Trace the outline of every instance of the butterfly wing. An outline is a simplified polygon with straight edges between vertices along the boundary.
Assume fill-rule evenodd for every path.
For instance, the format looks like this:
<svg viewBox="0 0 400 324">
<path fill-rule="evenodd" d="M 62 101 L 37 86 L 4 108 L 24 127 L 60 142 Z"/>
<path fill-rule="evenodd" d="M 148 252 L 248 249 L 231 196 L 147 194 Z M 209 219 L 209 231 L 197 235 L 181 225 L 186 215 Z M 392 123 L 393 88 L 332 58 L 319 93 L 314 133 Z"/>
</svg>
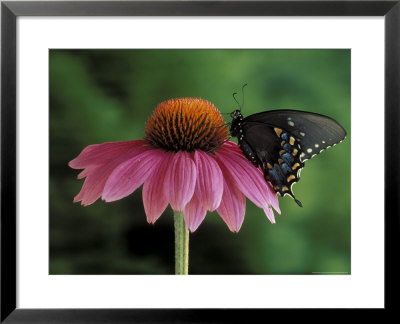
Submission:
<svg viewBox="0 0 400 324">
<path fill-rule="evenodd" d="M 260 123 L 268 125 L 272 127 L 281 129 L 285 132 L 292 136 L 299 142 L 301 149 L 301 159 L 303 162 L 330 147 L 335 145 L 343 140 L 346 136 L 346 132 L 342 126 L 332 118 L 319 114 L 309 112 L 294 110 L 272 110 L 251 115 L 244 119 L 244 123 Z"/>
<path fill-rule="evenodd" d="M 304 165 L 300 160 L 300 156 L 301 150 L 298 141 L 293 137 L 277 129 L 266 124 L 249 122 L 251 123 L 243 123 L 243 131 L 244 135 L 242 140 L 239 140 L 239 145 L 246 157 L 256 166 L 262 169 L 265 179 L 272 184 L 274 190 L 283 196 L 287 194 L 291 196 L 301 207 L 301 203 L 294 197 L 292 190 L 292 185 L 298 181 L 300 176 L 300 171 Z"/>
<path fill-rule="evenodd" d="M 292 190 L 292 185 L 300 180 L 300 171 L 304 166 L 304 162 L 325 149 L 337 144 L 345 138 L 346 132 L 341 125 L 329 117 L 322 115 L 308 112 L 293 110 L 273 110 L 271 111 L 263 112 L 245 117 L 242 124 L 243 137 L 239 142 L 240 147 L 249 160 L 262 169 L 265 179 L 273 185 L 275 192 L 279 192 L 283 196 L 288 193 L 301 207 L 301 203 L 294 196 Z"/>
</svg>

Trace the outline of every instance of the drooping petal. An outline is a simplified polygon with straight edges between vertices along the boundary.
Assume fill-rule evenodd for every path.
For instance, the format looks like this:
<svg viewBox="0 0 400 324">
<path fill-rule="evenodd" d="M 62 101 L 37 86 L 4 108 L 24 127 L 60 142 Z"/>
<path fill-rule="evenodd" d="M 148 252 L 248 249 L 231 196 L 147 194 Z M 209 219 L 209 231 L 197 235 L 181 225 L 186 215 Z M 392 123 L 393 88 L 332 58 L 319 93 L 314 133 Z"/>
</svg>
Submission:
<svg viewBox="0 0 400 324">
<path fill-rule="evenodd" d="M 253 171 L 255 169 L 264 177 L 262 172 L 261 169 L 255 168 L 244 156 L 241 150 L 237 144 L 231 141 L 226 141 L 222 146 L 220 150 L 220 152 L 234 153 L 245 159 L 246 162 L 253 167 Z M 278 198 L 272 187 L 272 185 L 268 182 L 266 182 L 268 189 L 266 192 L 269 202 L 273 207 L 280 215 L 281 212 L 279 207 L 279 203 Z"/>
<path fill-rule="evenodd" d="M 218 214 L 219 214 L 228 226 L 232 232 L 238 232 L 244 220 L 246 203 L 246 199 L 242 192 L 238 188 L 229 176 L 224 178 L 224 189 L 222 198 L 220 206 L 217 209 Z"/>
<path fill-rule="evenodd" d="M 270 203 L 274 209 L 279 213 L 277 214 L 281 214 L 281 210 L 280 210 L 278 197 L 276 193 L 274 191 L 272 186 L 268 181 L 267 185 L 269 190 L 268 191 L 268 196 L 270 200 Z"/>
<path fill-rule="evenodd" d="M 166 208 L 168 204 L 168 200 L 164 193 L 164 182 L 169 162 L 169 159 L 173 157 L 173 153 L 166 153 L 163 161 L 160 162 L 158 168 L 156 168 L 152 175 L 144 182 L 142 194 L 143 198 L 144 207 L 148 223 L 153 223 L 159 218 Z"/>
<path fill-rule="evenodd" d="M 224 166 L 223 171 L 225 177 L 228 173 L 242 193 L 250 199 L 254 204 L 263 209 L 269 207 L 269 205 L 273 206 L 277 206 L 275 199 L 276 195 L 271 186 L 267 184 L 261 172 L 250 163 L 246 158 L 235 153 L 232 153 L 227 150 L 221 150 L 216 153 L 218 160 Z"/>
<path fill-rule="evenodd" d="M 189 203 L 188 202 L 184 208 L 183 213 L 183 214 L 186 226 L 191 232 L 194 232 L 198 227 L 204 219 L 206 215 L 206 210 L 195 193 Z"/>
<path fill-rule="evenodd" d="M 107 180 L 111 174 L 117 166 L 149 149 L 148 147 L 141 146 L 137 146 L 128 150 L 105 163 L 97 166 L 93 165 L 88 167 L 77 176 L 80 178 L 86 177 L 86 178 L 80 192 L 75 196 L 74 201 L 75 202 L 81 201 L 82 205 L 86 206 L 91 204 L 95 202 L 102 194 Z"/>
<path fill-rule="evenodd" d="M 143 140 L 131 140 L 133 141 L 109 142 L 98 144 L 90 145 L 85 148 L 76 158 L 69 162 L 69 167 L 76 169 L 82 169 L 87 167 L 91 165 L 98 165 L 103 164 L 112 160 L 124 153 L 132 149 L 142 146 L 144 146 L 146 142 Z"/>
<path fill-rule="evenodd" d="M 191 199 L 195 190 L 196 180 L 196 167 L 189 153 L 183 151 L 179 151 L 170 159 L 164 183 L 164 193 L 174 211 L 183 211 L 184 207 Z"/>
<path fill-rule="evenodd" d="M 153 150 L 146 151 L 121 164 L 116 168 L 114 170 L 109 177 L 105 185 L 102 197 L 106 202 L 114 201 L 125 197 L 135 191 L 138 187 L 142 185 L 147 178 L 151 176 L 154 171 L 165 158 L 165 152 L 155 149 Z"/>
<path fill-rule="evenodd" d="M 197 175 L 196 186 L 195 191 L 199 201 L 207 211 L 208 210 L 213 211 L 218 207 L 221 201 L 223 190 L 223 178 L 221 170 L 218 164 L 212 156 L 202 151 L 196 150 L 194 155 L 194 159 L 196 166 Z"/>
<path fill-rule="evenodd" d="M 96 166 L 91 165 L 93 166 L 90 166 L 86 168 L 81 172 L 78 174 L 77 178 L 80 179 L 87 177 L 96 167 Z"/>
<path fill-rule="evenodd" d="M 272 224 L 275 224 L 275 220 L 274 213 L 272 207 L 267 207 L 263 209 L 265 214 Z"/>
<path fill-rule="evenodd" d="M 227 172 L 231 178 L 232 178 L 243 193 L 258 206 L 262 208 L 268 204 L 265 194 L 263 194 L 267 187 L 264 179 L 257 169 L 246 159 L 229 152 L 221 152 L 216 153 L 218 159 L 223 165 L 224 176 L 227 176 Z"/>
<path fill-rule="evenodd" d="M 73 202 L 75 203 L 80 201 L 83 206 L 89 205 L 95 202 L 101 195 L 104 188 L 104 185 L 108 177 L 112 170 L 108 170 L 100 167 L 96 167 L 91 169 L 91 173 L 87 176 L 82 187 L 80 191 L 74 198 Z"/>
</svg>

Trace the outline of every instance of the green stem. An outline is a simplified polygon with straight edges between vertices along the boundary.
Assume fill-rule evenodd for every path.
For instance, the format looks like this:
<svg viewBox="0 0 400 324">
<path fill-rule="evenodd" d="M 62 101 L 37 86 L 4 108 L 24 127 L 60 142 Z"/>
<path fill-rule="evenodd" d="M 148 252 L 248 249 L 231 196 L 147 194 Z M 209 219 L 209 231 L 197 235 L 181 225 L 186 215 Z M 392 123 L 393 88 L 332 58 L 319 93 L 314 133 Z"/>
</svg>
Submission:
<svg viewBox="0 0 400 324">
<path fill-rule="evenodd" d="M 189 252 L 189 232 L 186 228 L 182 212 L 174 212 L 174 217 L 175 239 L 175 274 L 186 275 L 188 274 Z"/>
</svg>

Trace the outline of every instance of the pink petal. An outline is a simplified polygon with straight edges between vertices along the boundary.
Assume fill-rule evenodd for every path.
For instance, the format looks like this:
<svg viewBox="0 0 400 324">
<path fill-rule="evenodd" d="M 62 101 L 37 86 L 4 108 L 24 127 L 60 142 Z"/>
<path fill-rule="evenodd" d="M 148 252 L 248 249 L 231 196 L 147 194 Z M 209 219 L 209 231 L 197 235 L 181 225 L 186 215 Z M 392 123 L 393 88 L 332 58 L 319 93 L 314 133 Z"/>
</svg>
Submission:
<svg viewBox="0 0 400 324">
<path fill-rule="evenodd" d="M 268 200 L 266 196 L 263 192 L 267 190 L 267 185 L 261 174 L 248 160 L 233 153 L 219 151 L 221 152 L 216 152 L 217 157 L 224 167 L 224 177 L 228 172 L 229 175 L 244 194 L 258 206 L 262 208 L 268 205 Z"/>
<path fill-rule="evenodd" d="M 76 158 L 69 162 L 69 167 L 76 169 L 81 169 L 85 168 L 90 165 L 98 165 L 103 164 L 119 156 L 125 152 L 138 147 L 146 144 L 146 141 L 142 140 L 137 140 L 133 141 L 108 142 L 100 144 L 90 145 L 85 148 Z"/>
<path fill-rule="evenodd" d="M 223 178 L 221 170 L 218 164 L 212 156 L 204 152 L 197 150 L 194 155 L 194 159 L 196 166 L 197 175 L 196 188 L 195 187 L 196 194 L 200 202 L 206 210 L 214 211 L 219 205 L 221 201 L 223 190 Z"/>
<path fill-rule="evenodd" d="M 270 203 L 274 209 L 279 213 L 277 214 L 281 214 L 281 210 L 280 210 L 278 197 L 273 188 L 271 184 L 272 183 L 267 182 L 268 190 L 269 195 Z"/>
<path fill-rule="evenodd" d="M 174 211 L 182 211 L 187 203 L 191 200 L 195 189 L 196 181 L 196 167 L 189 153 L 181 151 L 175 153 L 174 157 L 170 160 L 164 184 L 164 193 Z"/>
<path fill-rule="evenodd" d="M 86 177 L 85 181 L 80 192 L 78 194 L 74 199 L 74 202 L 82 201 L 82 205 L 86 206 L 91 204 L 95 202 L 103 193 L 104 187 L 108 178 L 117 166 L 122 163 L 143 152 L 148 150 L 148 147 L 137 147 L 135 148 L 131 148 L 127 151 L 104 164 L 96 166 L 92 165 L 93 166 L 88 167 L 77 176 L 81 178 Z"/>
<path fill-rule="evenodd" d="M 169 159 L 173 157 L 173 153 L 165 153 L 165 160 L 160 163 L 158 167 L 148 179 L 144 182 L 142 194 L 143 198 L 144 207 L 148 223 L 153 223 L 159 218 L 166 208 L 168 204 L 168 201 L 164 193 L 164 182 L 166 171 L 168 167 Z"/>
<path fill-rule="evenodd" d="M 235 153 L 232 153 L 227 150 L 219 150 L 216 154 L 219 161 L 224 167 L 223 169 L 224 177 L 226 177 L 228 172 L 240 190 L 244 194 L 259 207 L 264 209 L 272 205 L 274 208 L 279 209 L 276 195 L 271 186 L 267 184 L 261 172 L 250 163 L 246 158 Z"/>
<path fill-rule="evenodd" d="M 262 169 L 257 168 L 247 160 L 240 148 L 236 143 L 230 141 L 226 141 L 220 149 L 220 153 L 224 153 L 231 154 L 233 153 L 239 156 L 243 159 L 244 158 L 248 163 L 250 165 L 261 173 L 263 178 L 264 178 L 263 174 L 261 170 Z M 276 210 L 280 213 L 278 200 L 277 196 L 272 188 L 271 184 L 268 182 L 266 182 L 267 186 L 271 187 L 270 188 L 270 191 L 274 193 L 272 198 L 271 196 L 271 201 L 274 201 L 274 207 L 276 201 Z"/>
<path fill-rule="evenodd" d="M 264 208 L 264 211 L 267 217 L 270 221 L 272 224 L 276 224 L 274 215 L 273 210 L 271 207 L 266 207 L 268 208 Z"/>
<path fill-rule="evenodd" d="M 204 219 L 206 215 L 206 210 L 198 198 L 196 194 L 195 193 L 189 203 L 188 202 L 184 208 L 183 213 L 186 226 L 191 232 L 194 232 L 198 227 Z"/>
<path fill-rule="evenodd" d="M 87 177 L 96 167 L 95 166 L 92 166 L 88 167 L 78 174 L 77 178 L 80 179 Z"/>
<path fill-rule="evenodd" d="M 108 202 L 114 201 L 125 197 L 132 193 L 148 179 L 152 174 L 156 168 L 158 168 L 160 163 L 165 160 L 166 153 L 160 150 L 154 149 L 152 150 L 148 150 L 121 164 L 113 171 L 106 182 L 102 196 L 102 199 Z"/>
<path fill-rule="evenodd" d="M 235 143 L 231 141 L 227 141 L 221 146 L 220 150 L 226 150 L 231 153 L 235 153 L 241 155 L 239 156 L 243 156 L 243 154 L 239 146 Z"/>
<path fill-rule="evenodd" d="M 100 197 L 104 187 L 104 185 L 109 173 L 111 173 L 111 169 L 108 174 L 103 168 L 102 170 L 100 166 L 91 170 L 92 173 L 88 175 L 79 193 L 75 196 L 73 201 L 74 203 L 80 201 L 83 206 L 89 205 L 93 203 Z"/>
<path fill-rule="evenodd" d="M 218 214 L 219 214 L 228 226 L 232 232 L 238 232 L 240 229 L 244 219 L 245 214 L 246 202 L 246 198 L 229 177 L 224 177 L 224 190 L 220 206 L 217 209 Z"/>
<path fill-rule="evenodd" d="M 234 153 L 245 159 L 248 163 L 250 165 L 255 169 L 259 171 L 263 178 L 264 178 L 262 171 L 258 168 L 255 168 L 247 159 L 243 154 L 239 146 L 235 143 L 231 141 L 226 141 L 222 146 L 220 150 L 220 152 L 225 153 Z M 279 203 L 278 198 L 272 187 L 272 185 L 264 180 L 265 181 L 268 188 L 267 192 L 266 190 L 268 196 L 269 202 L 280 215 L 281 212 L 279 207 Z"/>
</svg>

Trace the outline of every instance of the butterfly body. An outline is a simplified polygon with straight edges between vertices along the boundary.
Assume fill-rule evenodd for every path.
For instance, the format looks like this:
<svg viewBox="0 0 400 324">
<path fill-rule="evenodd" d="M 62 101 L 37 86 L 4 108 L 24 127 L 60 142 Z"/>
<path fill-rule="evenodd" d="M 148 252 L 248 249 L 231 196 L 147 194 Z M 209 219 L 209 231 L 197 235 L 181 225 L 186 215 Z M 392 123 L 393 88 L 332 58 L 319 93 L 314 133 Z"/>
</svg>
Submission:
<svg viewBox="0 0 400 324">
<path fill-rule="evenodd" d="M 238 144 L 246 158 L 263 172 L 265 180 L 271 183 L 275 192 L 283 196 L 287 194 L 293 198 L 300 207 L 302 203 L 296 199 L 292 191 L 292 185 L 300 180 L 300 170 L 304 167 L 304 162 L 329 147 L 335 145 L 344 139 L 346 132 L 335 120 L 323 115 L 295 110 L 274 110 L 258 113 L 244 118 L 239 110 L 235 110 L 231 115 L 232 119 L 230 135 L 238 138 Z"/>
</svg>

